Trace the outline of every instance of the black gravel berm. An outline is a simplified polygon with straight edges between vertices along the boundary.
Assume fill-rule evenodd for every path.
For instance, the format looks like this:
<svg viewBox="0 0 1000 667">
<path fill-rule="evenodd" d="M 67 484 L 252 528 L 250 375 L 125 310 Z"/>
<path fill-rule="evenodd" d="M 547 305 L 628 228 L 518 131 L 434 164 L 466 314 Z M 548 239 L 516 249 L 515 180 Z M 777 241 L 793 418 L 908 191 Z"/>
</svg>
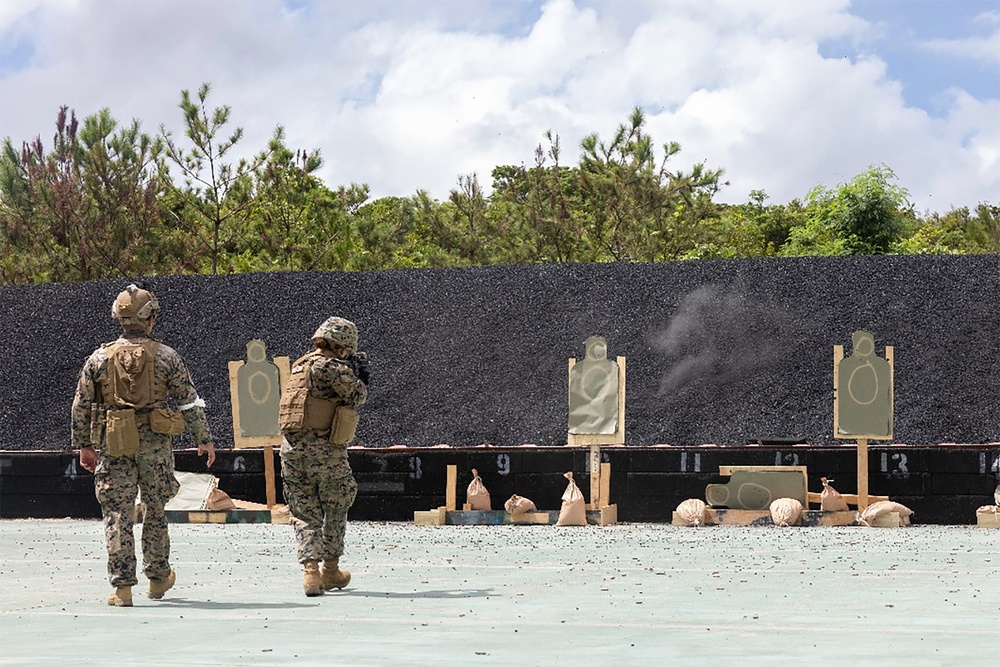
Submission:
<svg viewBox="0 0 1000 667">
<path fill-rule="evenodd" d="M 631 445 L 742 445 L 752 440 L 791 439 L 812 444 L 837 444 L 832 437 L 832 346 L 840 344 L 849 352 L 851 332 L 863 328 L 874 332 L 879 355 L 887 344 L 895 348 L 895 442 L 917 445 L 1000 442 L 1000 255 L 947 257 L 911 256 L 694 261 L 659 264 L 568 264 L 355 273 L 293 273 L 147 278 L 163 306 L 155 334 L 182 353 L 207 404 L 212 429 L 220 448 L 232 445 L 227 361 L 244 359 L 248 339 L 264 338 L 270 355 L 296 357 L 308 349 L 315 326 L 331 314 L 347 317 L 360 325 L 361 347 L 371 355 L 371 397 L 362 412 L 358 445 L 375 446 L 565 444 L 568 357 L 582 358 L 584 338 L 597 333 L 609 339 L 609 357 L 627 357 L 627 442 Z M 69 408 L 78 372 L 91 350 L 118 335 L 109 305 L 129 280 L 0 288 L 3 405 L 0 411 L 0 450 L 68 450 Z"/>
</svg>

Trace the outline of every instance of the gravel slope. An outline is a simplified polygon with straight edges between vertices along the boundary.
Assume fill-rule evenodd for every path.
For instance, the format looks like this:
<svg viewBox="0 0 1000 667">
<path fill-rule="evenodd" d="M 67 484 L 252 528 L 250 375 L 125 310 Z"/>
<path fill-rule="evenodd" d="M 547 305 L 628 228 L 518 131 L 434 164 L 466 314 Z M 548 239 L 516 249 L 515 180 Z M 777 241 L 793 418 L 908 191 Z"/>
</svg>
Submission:
<svg viewBox="0 0 1000 667">
<path fill-rule="evenodd" d="M 850 346 L 851 332 L 862 327 L 874 333 L 880 355 L 885 344 L 895 346 L 896 442 L 919 445 L 947 442 L 984 443 L 1000 441 L 1000 255 L 972 257 L 809 258 L 683 262 L 663 264 L 548 265 L 462 269 L 150 278 L 163 307 L 155 334 L 182 353 L 209 408 L 212 430 L 222 448 L 233 440 L 226 361 L 244 359 L 246 340 L 263 337 L 271 355 L 299 356 L 318 323 L 334 313 L 354 320 L 361 327 L 362 347 L 371 355 L 372 393 L 359 426 L 359 445 L 560 445 L 566 441 L 567 358 L 582 358 L 584 338 L 595 333 L 609 338 L 609 357 L 627 357 L 627 442 L 632 445 L 741 445 L 756 439 L 795 438 L 814 444 L 832 444 L 832 345 Z M 80 366 L 95 346 L 118 335 L 109 306 L 127 280 L 0 288 L 0 344 L 5 362 L 0 370 L 5 405 L 0 409 L 0 450 L 60 450 L 69 448 L 68 410 Z"/>
</svg>

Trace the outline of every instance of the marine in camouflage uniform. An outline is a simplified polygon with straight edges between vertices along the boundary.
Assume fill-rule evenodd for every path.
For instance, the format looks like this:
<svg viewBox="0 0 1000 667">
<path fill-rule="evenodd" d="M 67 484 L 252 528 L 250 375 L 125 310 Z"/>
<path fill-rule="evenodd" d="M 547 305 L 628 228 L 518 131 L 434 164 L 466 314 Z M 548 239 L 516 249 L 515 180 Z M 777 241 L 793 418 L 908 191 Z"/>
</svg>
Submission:
<svg viewBox="0 0 1000 667">
<path fill-rule="evenodd" d="M 355 499 L 358 488 L 348 460 L 347 446 L 352 438 L 357 415 L 354 409 L 366 402 L 368 377 L 367 357 L 358 351 L 358 333 L 355 324 L 338 316 L 326 320 L 313 335 L 314 349 L 293 364 L 289 381 L 282 395 L 279 420 L 284 437 L 281 449 L 283 492 L 288 505 L 297 542 L 297 561 L 304 566 L 304 591 L 309 596 L 322 594 L 326 590 L 345 587 L 350 582 L 350 573 L 339 568 L 339 560 L 343 553 L 348 511 Z M 318 567 L 320 560 L 324 563 L 321 575 Z"/>
<path fill-rule="evenodd" d="M 116 298 L 111 313 L 124 327 L 120 338 L 97 349 L 87 360 L 80 375 L 71 411 L 73 448 L 79 448 L 81 465 L 95 474 L 95 492 L 102 509 L 108 558 L 109 583 L 117 589 L 107 600 L 112 606 L 132 606 L 131 587 L 137 583 L 133 528 L 137 491 L 141 491 L 144 513 L 142 531 L 143 572 L 150 580 L 149 597 L 159 599 L 174 583 L 176 576 L 169 563 L 170 545 L 164 506 L 180 489 L 175 477 L 171 435 L 151 431 L 150 414 L 157 408 L 165 408 L 159 414 L 173 416 L 173 426 L 168 431 L 178 434 L 182 428 L 194 439 L 199 455 L 207 455 L 207 465 L 214 463 L 215 453 L 204 410 L 204 401 L 199 398 L 183 360 L 175 350 L 156 341 L 150 335 L 159 304 L 151 292 L 131 285 Z M 152 375 L 146 374 L 151 385 L 161 389 L 148 392 L 150 401 L 144 405 L 122 406 L 121 400 L 109 386 L 114 380 L 108 357 L 118 348 L 138 345 L 152 351 Z M 138 449 L 135 453 L 116 455 L 105 426 L 108 412 L 123 407 L 133 408 L 138 431 Z M 168 396 L 176 409 L 168 407 Z M 134 384 L 134 376 L 124 380 Z"/>
</svg>

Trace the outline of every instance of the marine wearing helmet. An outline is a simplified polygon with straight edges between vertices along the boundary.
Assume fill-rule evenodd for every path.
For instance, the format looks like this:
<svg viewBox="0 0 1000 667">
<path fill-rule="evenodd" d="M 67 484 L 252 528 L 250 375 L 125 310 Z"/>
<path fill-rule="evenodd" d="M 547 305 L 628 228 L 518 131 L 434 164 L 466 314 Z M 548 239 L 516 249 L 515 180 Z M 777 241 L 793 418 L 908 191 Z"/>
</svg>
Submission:
<svg viewBox="0 0 1000 667">
<path fill-rule="evenodd" d="M 297 547 L 297 560 L 304 567 L 303 588 L 306 596 L 322 595 L 326 590 L 345 588 L 351 580 L 350 572 L 339 567 L 343 551 L 348 511 L 357 495 L 357 484 L 350 466 L 347 448 L 353 440 L 358 422 L 357 408 L 366 402 L 368 391 L 367 355 L 359 350 L 358 326 L 342 317 L 330 317 L 319 325 L 312 337 L 313 349 L 293 363 L 279 403 L 279 425 L 284 437 L 281 449 L 281 471 L 285 498 L 293 518 Z"/>
<path fill-rule="evenodd" d="M 326 341 L 331 351 L 341 347 L 347 350 L 348 356 L 355 356 L 358 351 L 358 328 L 352 321 L 339 317 L 330 317 L 321 324 L 312 337 L 314 342 L 318 339 Z"/>
<path fill-rule="evenodd" d="M 120 323 L 125 331 L 142 331 L 146 326 L 147 322 L 159 312 L 160 308 L 158 300 L 153 292 L 140 288 L 134 284 L 129 284 L 116 298 L 112 306 L 112 317 Z"/>
</svg>

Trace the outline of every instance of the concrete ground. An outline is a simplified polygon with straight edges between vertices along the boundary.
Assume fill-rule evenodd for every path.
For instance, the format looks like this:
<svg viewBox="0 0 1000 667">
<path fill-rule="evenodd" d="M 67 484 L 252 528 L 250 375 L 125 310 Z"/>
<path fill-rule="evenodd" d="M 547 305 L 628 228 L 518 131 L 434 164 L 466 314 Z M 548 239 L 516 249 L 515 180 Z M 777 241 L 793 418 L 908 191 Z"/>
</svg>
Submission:
<svg viewBox="0 0 1000 667">
<path fill-rule="evenodd" d="M 714 527 L 697 529 L 645 524 L 572 528 L 546 526 L 422 527 L 401 523 L 351 523 L 344 563 L 355 576 L 349 588 L 314 599 L 303 596 L 290 526 L 171 524 L 174 564 L 179 581 L 162 601 L 147 600 L 142 575 L 133 608 L 108 608 L 102 527 L 96 520 L 0 520 L 0 665 L 599 665 L 729 664 L 750 665 L 962 665 L 996 665 L 1000 620 L 1000 531 L 970 527 L 838 528 Z"/>
</svg>

